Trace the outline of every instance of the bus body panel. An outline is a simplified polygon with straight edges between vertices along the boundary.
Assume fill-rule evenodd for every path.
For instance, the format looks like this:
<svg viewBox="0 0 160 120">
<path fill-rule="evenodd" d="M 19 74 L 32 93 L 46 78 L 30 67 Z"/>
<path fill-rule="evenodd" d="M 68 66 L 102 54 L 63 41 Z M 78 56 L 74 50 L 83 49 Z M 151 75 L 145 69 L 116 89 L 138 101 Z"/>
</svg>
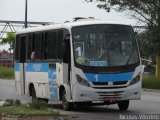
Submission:
<svg viewBox="0 0 160 120">
<path fill-rule="evenodd" d="M 89 101 L 87 102 L 92 102 L 96 101 L 105 102 L 105 99 L 110 98 L 108 97 L 114 98 L 118 101 L 123 100 L 139 100 L 141 96 L 141 88 L 142 80 L 132 85 L 130 85 L 133 78 L 140 74 L 141 78 L 140 79 L 142 78 L 142 74 L 141 72 L 143 68 L 141 65 L 137 67 L 136 67 L 134 72 L 125 73 L 111 74 L 103 74 L 104 77 L 105 75 L 105 80 L 103 77 L 100 80 L 107 82 L 108 81 L 106 77 L 107 76 L 111 83 L 108 85 L 93 85 L 92 82 L 94 82 L 97 77 L 93 77 L 94 75 L 96 76 L 99 74 L 91 74 L 91 78 L 89 73 L 89 78 L 87 73 L 87 76 L 81 69 L 75 68 L 74 71 L 75 71 L 73 77 L 74 79 L 78 79 L 76 77 L 76 75 L 80 75 L 81 76 L 87 80 L 90 81 L 91 87 L 87 87 L 82 85 L 77 82 L 74 83 L 73 90 L 73 102 L 84 102 Z M 126 82 L 124 87 L 124 85 L 113 85 L 113 84 L 117 78 L 118 82 L 121 78 L 121 74 L 122 75 L 124 80 L 127 79 L 127 84 Z M 126 74 L 127 76 L 124 75 Z M 125 77 L 127 78 L 124 78 Z M 98 81 L 97 82 L 98 84 Z"/>
<path fill-rule="evenodd" d="M 35 89 L 36 95 L 36 97 L 41 98 L 45 98 L 49 99 L 58 100 L 59 98 L 57 82 L 57 77 L 56 79 L 57 73 L 56 68 L 51 68 L 48 66 L 52 63 L 36 63 L 36 62 L 33 63 L 30 62 L 25 64 L 25 80 L 26 78 L 25 87 L 26 85 L 25 91 L 26 91 L 25 93 L 28 97 L 30 94 L 29 88 L 30 84 L 33 84 Z M 15 66 L 15 76 L 16 80 L 15 82 L 17 90 L 18 93 L 22 94 L 23 87 L 21 83 L 22 80 L 24 79 L 20 80 L 20 68 L 19 70 L 20 63 L 16 63 Z M 52 65 L 56 66 L 55 62 L 53 65 L 53 62 Z"/>
<path fill-rule="evenodd" d="M 22 34 L 51 31 L 58 29 L 67 29 L 70 33 L 70 63 L 64 63 L 63 60 L 59 61 L 56 59 L 50 61 L 46 61 L 34 62 L 30 60 L 26 61 L 24 71 L 25 69 L 25 94 L 29 96 L 30 94 L 29 88 L 31 84 L 33 84 L 36 92 L 37 98 L 46 98 L 50 100 L 60 100 L 61 95 L 60 92 L 61 88 L 65 89 L 67 94 L 67 98 L 68 102 L 94 102 L 98 101 L 103 102 L 110 100 L 113 96 L 117 101 L 126 100 L 135 100 L 140 99 L 141 93 L 142 66 L 141 65 L 137 65 L 134 70 L 130 71 L 115 73 L 114 72 L 110 73 L 103 73 L 103 74 L 88 72 L 84 72 L 81 68 L 76 66 L 74 55 L 73 41 L 72 34 L 72 27 L 77 26 L 89 25 L 108 24 L 105 22 L 97 22 L 92 21 L 91 23 L 88 21 L 83 24 L 83 22 L 77 23 L 67 23 L 62 25 L 50 26 L 43 28 L 28 29 L 18 33 L 18 35 Z M 23 87 L 21 82 L 22 76 L 20 72 L 21 71 L 20 67 L 20 63 L 16 62 L 15 65 L 15 76 L 16 80 L 15 83 L 17 92 L 22 93 L 23 91 Z M 80 84 L 77 80 L 77 75 L 88 81 L 90 87 L 85 86 Z M 136 83 L 131 85 L 131 80 L 140 74 L 140 81 Z M 114 85 L 114 82 L 127 82 L 122 85 Z M 114 25 L 119 25 L 118 23 Z M 111 24 L 113 23 L 108 23 Z M 91 63 L 94 64 L 96 63 Z M 21 75 L 21 80 L 20 78 Z"/>
<path fill-rule="evenodd" d="M 74 85 L 73 90 L 73 102 L 92 102 L 97 101 L 102 102 L 109 101 L 108 99 L 113 97 L 116 101 L 127 100 L 139 100 L 141 96 L 141 82 L 136 83 L 135 85 L 129 86 L 126 88 L 122 88 L 108 89 L 110 88 L 106 89 L 95 89 L 83 86 L 79 84 L 78 83 Z M 117 95 L 117 93 L 121 94 L 122 95 Z"/>
</svg>

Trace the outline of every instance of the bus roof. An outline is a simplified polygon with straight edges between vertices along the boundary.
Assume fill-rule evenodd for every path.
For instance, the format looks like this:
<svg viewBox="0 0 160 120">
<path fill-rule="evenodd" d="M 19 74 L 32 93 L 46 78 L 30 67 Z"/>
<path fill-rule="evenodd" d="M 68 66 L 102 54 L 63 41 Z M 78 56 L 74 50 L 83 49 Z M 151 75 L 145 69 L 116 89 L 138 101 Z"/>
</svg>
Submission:
<svg viewBox="0 0 160 120">
<path fill-rule="evenodd" d="M 97 19 L 90 18 L 86 19 L 80 19 L 72 22 L 58 23 L 52 24 L 47 26 L 43 26 L 32 28 L 23 29 L 23 30 L 17 32 L 17 34 L 31 33 L 32 32 L 45 31 L 55 29 L 65 28 L 70 29 L 75 26 L 91 25 L 94 24 L 112 24 L 123 25 L 127 25 L 129 24 L 119 23 L 120 22 L 106 21 L 99 20 Z"/>
</svg>

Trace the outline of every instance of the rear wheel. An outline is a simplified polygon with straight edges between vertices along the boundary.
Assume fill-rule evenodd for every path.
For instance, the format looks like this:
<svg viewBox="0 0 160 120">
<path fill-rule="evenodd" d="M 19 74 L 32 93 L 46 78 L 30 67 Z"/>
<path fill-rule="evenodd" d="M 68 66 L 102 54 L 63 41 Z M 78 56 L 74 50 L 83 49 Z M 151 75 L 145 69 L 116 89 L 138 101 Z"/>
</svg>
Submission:
<svg viewBox="0 0 160 120">
<path fill-rule="evenodd" d="M 31 90 L 32 98 L 32 102 L 35 101 L 39 100 L 37 101 L 43 101 L 47 103 L 48 103 L 48 99 L 42 98 L 37 98 L 36 96 L 36 92 L 34 87 L 33 86 Z"/>
<path fill-rule="evenodd" d="M 32 87 L 32 92 L 31 90 L 32 94 L 32 102 L 36 100 L 37 100 L 35 89 L 36 88 Z"/>
<path fill-rule="evenodd" d="M 67 95 L 65 89 L 62 94 L 62 101 L 63 109 L 66 110 L 71 110 L 72 106 L 72 104 L 71 103 L 67 101 Z"/>
<path fill-rule="evenodd" d="M 47 103 L 48 103 L 49 100 L 44 98 L 38 98 L 38 100 L 43 101 Z"/>
<path fill-rule="evenodd" d="M 120 110 L 127 110 L 129 106 L 129 100 L 123 100 L 125 101 L 120 101 L 118 102 L 118 106 Z"/>
</svg>

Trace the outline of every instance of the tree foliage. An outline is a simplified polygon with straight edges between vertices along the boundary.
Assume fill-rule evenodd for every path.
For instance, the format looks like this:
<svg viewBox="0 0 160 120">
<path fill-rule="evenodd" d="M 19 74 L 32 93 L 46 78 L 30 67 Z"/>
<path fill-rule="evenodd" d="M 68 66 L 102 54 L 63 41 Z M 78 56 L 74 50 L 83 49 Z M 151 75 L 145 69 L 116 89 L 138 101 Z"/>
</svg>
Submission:
<svg viewBox="0 0 160 120">
<path fill-rule="evenodd" d="M 15 37 L 15 35 L 16 37 L 15 32 L 8 32 L 6 38 L 2 39 L 2 41 L 0 43 L 2 45 L 9 44 L 11 49 L 12 48 L 14 47 Z"/>
<path fill-rule="evenodd" d="M 129 11 L 130 15 L 139 20 L 145 22 L 150 23 L 156 25 L 160 24 L 159 23 L 158 20 L 160 15 L 159 10 L 160 12 L 160 0 L 87 0 L 85 1 L 91 2 L 95 2 L 99 3 L 97 5 L 98 8 L 106 10 L 108 12 L 110 12 L 111 8 L 115 9 L 116 11 L 123 12 Z"/>
<path fill-rule="evenodd" d="M 157 46 L 157 43 L 153 41 L 152 31 L 148 30 L 147 30 L 143 32 L 138 35 L 138 40 L 141 56 L 142 58 L 146 59 L 150 59 L 152 60 L 152 64 L 155 64 L 156 63 L 155 59 L 156 60 L 157 47 L 154 46 Z"/>
</svg>

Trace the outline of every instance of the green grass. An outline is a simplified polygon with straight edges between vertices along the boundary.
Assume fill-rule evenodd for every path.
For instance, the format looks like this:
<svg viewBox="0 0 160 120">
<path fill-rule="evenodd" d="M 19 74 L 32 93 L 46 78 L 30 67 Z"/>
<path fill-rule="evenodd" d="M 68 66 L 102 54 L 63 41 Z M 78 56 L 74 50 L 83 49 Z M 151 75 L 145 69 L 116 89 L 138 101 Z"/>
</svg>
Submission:
<svg viewBox="0 0 160 120">
<path fill-rule="evenodd" d="M 54 109 L 49 108 L 41 109 L 37 109 L 31 107 L 31 106 L 24 104 L 26 105 L 20 105 L 10 106 L 6 106 L 0 107 L 0 114 L 7 114 L 11 115 L 26 116 L 52 116 L 56 117 L 59 116 L 59 113 L 52 110 Z"/>
<path fill-rule="evenodd" d="M 152 89 L 160 89 L 160 76 L 158 77 L 156 77 L 152 75 L 144 75 L 143 78 L 142 82 L 142 86 L 143 88 Z"/>
<path fill-rule="evenodd" d="M 14 68 L 0 67 L 0 78 L 5 79 L 14 79 Z"/>
</svg>

